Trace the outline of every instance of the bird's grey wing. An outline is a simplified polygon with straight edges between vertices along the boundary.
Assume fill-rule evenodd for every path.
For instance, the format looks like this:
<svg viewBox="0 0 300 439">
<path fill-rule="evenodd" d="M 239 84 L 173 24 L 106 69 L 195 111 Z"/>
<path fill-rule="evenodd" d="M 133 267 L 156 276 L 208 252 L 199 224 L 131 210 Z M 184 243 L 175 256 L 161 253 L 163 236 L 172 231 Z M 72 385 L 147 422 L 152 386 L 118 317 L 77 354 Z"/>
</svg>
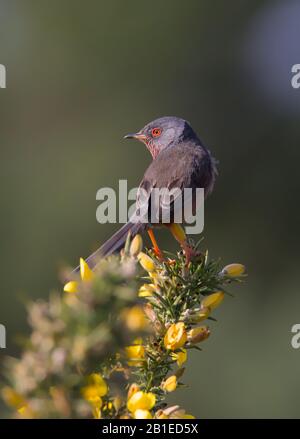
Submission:
<svg viewBox="0 0 300 439">
<path fill-rule="evenodd" d="M 140 185 L 140 189 L 143 193 L 143 197 L 137 197 L 138 202 L 144 206 L 144 212 L 148 207 L 148 216 L 151 216 L 151 222 L 174 222 L 174 219 L 179 218 L 175 222 L 181 222 L 182 215 L 184 215 L 183 206 L 190 210 L 194 210 L 193 206 L 189 209 L 189 204 L 195 205 L 195 190 L 198 188 L 203 188 L 206 195 L 209 191 L 213 183 L 213 175 L 212 164 L 210 154 L 202 149 L 198 148 L 194 145 L 188 144 L 179 144 L 161 152 L 148 168 Z M 185 190 L 190 188 L 190 192 Z M 156 191 L 160 191 L 158 196 Z M 166 219 L 162 217 L 166 214 Z M 144 202 L 140 203 L 141 198 Z"/>
<path fill-rule="evenodd" d="M 137 200 L 137 207 L 147 214 L 147 221 L 153 224 L 158 223 L 167 223 L 174 222 L 174 217 L 175 211 L 180 212 L 182 205 L 181 198 L 183 189 L 188 182 L 185 178 L 183 171 L 184 165 L 180 159 L 176 164 L 174 160 L 179 158 L 170 150 L 168 154 L 160 154 L 150 165 L 146 171 L 138 191 Z"/>
</svg>

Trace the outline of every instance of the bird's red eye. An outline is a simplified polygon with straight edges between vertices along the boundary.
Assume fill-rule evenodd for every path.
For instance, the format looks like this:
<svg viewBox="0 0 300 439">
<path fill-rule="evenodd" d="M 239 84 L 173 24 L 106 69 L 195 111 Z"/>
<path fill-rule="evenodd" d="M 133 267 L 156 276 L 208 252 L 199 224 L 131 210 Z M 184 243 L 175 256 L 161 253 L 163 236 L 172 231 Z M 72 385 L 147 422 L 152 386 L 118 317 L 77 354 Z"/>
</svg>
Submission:
<svg viewBox="0 0 300 439">
<path fill-rule="evenodd" d="M 152 129 L 152 136 L 155 137 L 159 137 L 161 134 L 161 129 L 159 128 L 156 128 Z"/>
</svg>

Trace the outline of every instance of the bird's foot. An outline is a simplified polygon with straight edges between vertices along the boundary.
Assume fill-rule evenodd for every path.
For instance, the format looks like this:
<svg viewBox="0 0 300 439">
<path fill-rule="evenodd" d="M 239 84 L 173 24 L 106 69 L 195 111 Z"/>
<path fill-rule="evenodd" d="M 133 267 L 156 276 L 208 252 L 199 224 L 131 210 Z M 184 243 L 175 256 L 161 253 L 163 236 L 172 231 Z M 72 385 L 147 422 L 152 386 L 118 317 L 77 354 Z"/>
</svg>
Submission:
<svg viewBox="0 0 300 439">
<path fill-rule="evenodd" d="M 148 232 L 148 234 L 150 238 L 153 248 L 152 249 L 156 257 L 160 260 L 164 260 L 164 255 L 161 249 L 160 249 L 156 239 L 154 233 L 152 229 L 149 229 Z"/>
<path fill-rule="evenodd" d="M 161 260 L 161 262 L 165 260 L 165 257 L 163 252 L 160 248 L 156 247 L 152 247 L 150 250 L 150 251 L 154 257 L 156 257 L 160 262 Z"/>
<path fill-rule="evenodd" d="M 182 245 L 185 255 L 186 260 L 185 265 L 187 267 L 189 266 L 190 262 L 195 261 L 195 262 L 202 259 L 204 255 L 200 251 L 185 243 L 185 244 Z"/>
<path fill-rule="evenodd" d="M 176 260 L 174 259 L 168 258 L 166 261 L 167 264 L 171 266 L 176 264 Z"/>
<path fill-rule="evenodd" d="M 164 255 L 162 251 L 159 247 L 154 247 L 153 250 L 154 253 L 157 258 L 162 261 L 164 260 Z"/>
</svg>

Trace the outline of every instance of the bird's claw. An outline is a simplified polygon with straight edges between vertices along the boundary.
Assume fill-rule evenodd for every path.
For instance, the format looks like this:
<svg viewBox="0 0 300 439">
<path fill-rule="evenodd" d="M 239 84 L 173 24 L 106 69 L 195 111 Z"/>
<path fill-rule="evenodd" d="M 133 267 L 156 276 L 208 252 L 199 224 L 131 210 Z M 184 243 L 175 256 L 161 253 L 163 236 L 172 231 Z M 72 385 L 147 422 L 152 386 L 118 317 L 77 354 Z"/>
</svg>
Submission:
<svg viewBox="0 0 300 439">
<path fill-rule="evenodd" d="M 185 255 L 186 260 L 185 265 L 185 266 L 189 266 L 190 262 L 196 262 L 203 259 L 203 253 L 202 253 L 196 249 L 188 245 L 185 245 L 183 248 Z"/>
<path fill-rule="evenodd" d="M 152 251 L 158 260 L 159 259 L 161 261 L 163 261 L 165 259 L 164 256 L 163 252 L 158 248 L 154 248 L 153 246 Z"/>
</svg>

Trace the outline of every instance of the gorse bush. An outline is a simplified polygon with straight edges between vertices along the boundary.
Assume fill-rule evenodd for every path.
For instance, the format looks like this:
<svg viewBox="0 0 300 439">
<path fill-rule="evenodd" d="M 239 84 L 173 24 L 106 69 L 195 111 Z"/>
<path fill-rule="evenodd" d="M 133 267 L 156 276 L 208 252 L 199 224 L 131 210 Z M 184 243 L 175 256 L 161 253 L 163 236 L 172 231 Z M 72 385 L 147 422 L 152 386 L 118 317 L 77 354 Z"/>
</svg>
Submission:
<svg viewBox="0 0 300 439">
<path fill-rule="evenodd" d="M 142 252 L 142 237 L 136 236 L 131 243 L 129 238 L 120 255 L 115 255 L 101 261 L 93 273 L 84 260 L 80 261 L 80 278 L 72 280 L 65 285 L 63 294 L 52 295 L 48 301 L 37 301 L 28 305 L 29 322 L 32 329 L 30 336 L 26 342 L 20 359 L 6 358 L 4 372 L 6 382 L 2 389 L 2 398 L 12 410 L 12 416 L 29 418 L 89 418 L 141 418 L 145 419 L 192 418 L 182 407 L 166 405 L 166 396 L 183 385 L 184 365 L 191 349 L 201 350 L 199 345 L 210 336 L 209 321 L 213 319 L 213 310 L 223 302 L 228 284 L 239 281 L 243 278 L 245 270 L 241 264 L 232 264 L 221 269 L 219 262 L 209 259 L 207 254 L 201 254 L 186 266 L 185 256 L 180 252 L 167 258 L 157 258 L 152 251 Z"/>
</svg>

